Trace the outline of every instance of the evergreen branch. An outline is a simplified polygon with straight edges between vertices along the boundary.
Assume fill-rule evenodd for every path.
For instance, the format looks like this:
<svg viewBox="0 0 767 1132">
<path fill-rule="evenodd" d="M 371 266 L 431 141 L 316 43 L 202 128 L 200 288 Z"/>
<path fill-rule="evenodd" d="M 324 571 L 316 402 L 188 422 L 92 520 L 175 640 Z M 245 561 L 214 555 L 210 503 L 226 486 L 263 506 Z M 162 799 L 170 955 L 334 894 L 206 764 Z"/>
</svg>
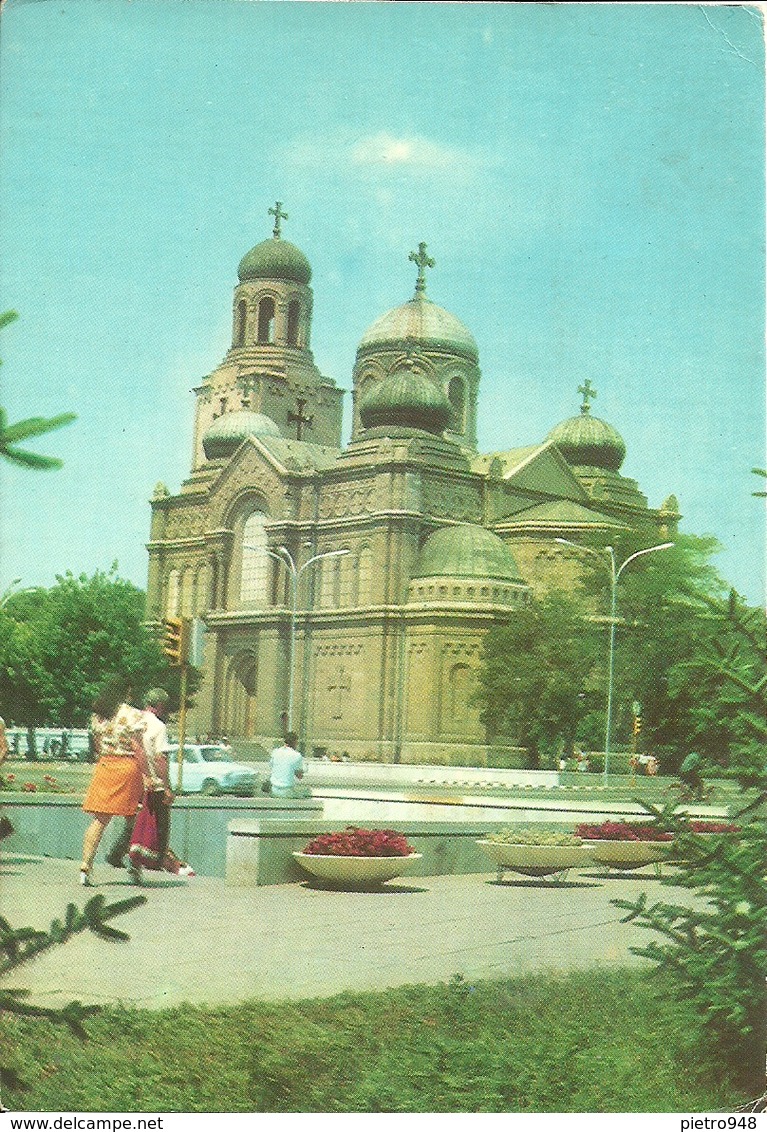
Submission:
<svg viewBox="0 0 767 1132">
<path fill-rule="evenodd" d="M 4 445 L 28 439 L 59 428 L 75 420 L 77 415 L 73 413 L 64 413 L 52 418 L 35 417 L 26 419 L 7 427 L 3 427 L 0 437 L 0 442 Z"/>
<path fill-rule="evenodd" d="M 63 467 L 63 461 L 56 457 L 50 457 L 20 449 L 15 449 L 5 444 L 0 437 L 0 456 L 17 465 L 31 469 L 44 470 L 54 470 Z"/>
</svg>

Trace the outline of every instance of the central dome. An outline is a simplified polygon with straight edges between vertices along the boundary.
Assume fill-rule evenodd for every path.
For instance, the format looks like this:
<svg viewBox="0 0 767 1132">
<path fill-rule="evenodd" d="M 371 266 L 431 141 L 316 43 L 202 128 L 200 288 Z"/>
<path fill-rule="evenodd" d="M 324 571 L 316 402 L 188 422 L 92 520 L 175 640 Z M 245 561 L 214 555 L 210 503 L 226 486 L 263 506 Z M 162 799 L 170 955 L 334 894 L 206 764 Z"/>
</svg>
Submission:
<svg viewBox="0 0 767 1132">
<path fill-rule="evenodd" d="M 203 436 L 203 449 L 207 459 L 218 459 L 231 456 L 247 436 L 277 437 L 281 435 L 278 425 L 269 416 L 245 409 L 225 413 L 214 420 Z"/>
<path fill-rule="evenodd" d="M 274 279 L 290 281 L 308 285 L 311 279 L 311 267 L 304 253 L 293 244 L 279 237 L 274 237 L 258 244 L 245 255 L 239 264 L 238 275 L 241 282 L 264 279 Z"/>
<path fill-rule="evenodd" d="M 377 383 L 364 397 L 360 406 L 360 418 L 364 427 L 368 429 L 391 426 L 397 428 L 414 428 L 437 434 L 442 433 L 448 426 L 452 418 L 452 409 L 444 393 L 426 377 L 416 371 L 401 368 Z"/>
<path fill-rule="evenodd" d="M 420 346 L 447 350 L 461 355 L 475 362 L 478 360 L 478 348 L 476 342 L 468 328 L 449 312 L 420 294 L 416 294 L 414 298 L 380 317 L 364 332 L 358 348 L 358 354 L 363 354 L 384 346 L 408 347 L 416 343 Z"/>
<path fill-rule="evenodd" d="M 521 582 L 521 577 L 516 563 L 508 547 L 497 535 L 480 526 L 471 524 L 462 524 L 439 529 L 428 538 L 421 550 L 416 577 L 466 577 Z"/>
</svg>

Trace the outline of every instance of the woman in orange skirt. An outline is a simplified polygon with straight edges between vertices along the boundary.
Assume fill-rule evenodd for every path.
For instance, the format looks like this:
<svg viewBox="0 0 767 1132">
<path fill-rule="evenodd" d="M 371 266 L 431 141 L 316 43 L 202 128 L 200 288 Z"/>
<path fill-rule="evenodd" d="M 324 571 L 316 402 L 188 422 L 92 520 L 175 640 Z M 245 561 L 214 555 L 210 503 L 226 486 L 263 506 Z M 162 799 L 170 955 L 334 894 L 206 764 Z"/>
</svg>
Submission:
<svg viewBox="0 0 767 1132">
<path fill-rule="evenodd" d="M 134 816 L 142 799 L 148 773 L 141 735 L 145 726 L 143 713 L 126 702 L 129 697 L 127 685 L 122 681 L 111 681 L 94 701 L 91 726 L 95 749 L 99 757 L 82 809 L 94 818 L 85 833 L 79 883 L 85 886 L 91 885 L 91 870 L 94 858 L 104 832 L 112 817 L 117 816 L 128 818 Z"/>
</svg>

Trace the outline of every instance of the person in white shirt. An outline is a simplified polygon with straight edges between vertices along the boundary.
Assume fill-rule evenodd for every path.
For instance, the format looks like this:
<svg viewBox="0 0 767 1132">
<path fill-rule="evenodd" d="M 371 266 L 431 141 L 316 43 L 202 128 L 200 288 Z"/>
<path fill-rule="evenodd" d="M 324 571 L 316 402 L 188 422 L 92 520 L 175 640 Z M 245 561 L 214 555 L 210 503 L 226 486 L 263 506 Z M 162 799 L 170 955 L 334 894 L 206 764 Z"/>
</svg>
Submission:
<svg viewBox="0 0 767 1132">
<path fill-rule="evenodd" d="M 287 797 L 296 796 L 305 792 L 297 784 L 304 776 L 306 769 L 303 757 L 297 749 L 298 737 L 296 733 L 290 731 L 285 737 L 285 744 L 271 751 L 270 762 L 270 779 L 271 793 L 278 797 Z"/>
</svg>

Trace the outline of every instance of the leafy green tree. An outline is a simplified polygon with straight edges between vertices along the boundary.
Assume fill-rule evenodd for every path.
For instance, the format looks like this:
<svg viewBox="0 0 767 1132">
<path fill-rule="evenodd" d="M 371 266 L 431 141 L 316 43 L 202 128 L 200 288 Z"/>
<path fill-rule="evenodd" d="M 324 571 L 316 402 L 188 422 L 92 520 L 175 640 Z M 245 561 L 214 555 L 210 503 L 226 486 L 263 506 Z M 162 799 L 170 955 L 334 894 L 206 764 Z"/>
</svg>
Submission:
<svg viewBox="0 0 767 1132">
<path fill-rule="evenodd" d="M 178 697 L 178 673 L 168 667 L 159 644 L 144 622 L 145 594 L 132 583 L 118 576 L 116 562 L 108 572 L 98 571 L 91 576 L 67 574 L 57 577 L 54 587 L 10 595 L 0 616 L 0 713 L 28 727 L 44 725 L 85 726 L 94 696 L 106 679 L 120 675 L 130 680 L 136 700 L 151 686 L 160 684 Z"/>
<path fill-rule="evenodd" d="M 539 766 L 542 755 L 551 755 L 559 748 L 571 748 L 579 721 L 599 696 L 590 677 L 596 662 L 596 640 L 584 624 L 582 610 L 574 601 L 559 595 L 550 595 L 518 612 L 509 624 L 491 630 L 486 639 L 476 695 L 481 708 L 481 717 L 491 738 L 502 736 L 527 749 L 530 766 Z"/>
</svg>

